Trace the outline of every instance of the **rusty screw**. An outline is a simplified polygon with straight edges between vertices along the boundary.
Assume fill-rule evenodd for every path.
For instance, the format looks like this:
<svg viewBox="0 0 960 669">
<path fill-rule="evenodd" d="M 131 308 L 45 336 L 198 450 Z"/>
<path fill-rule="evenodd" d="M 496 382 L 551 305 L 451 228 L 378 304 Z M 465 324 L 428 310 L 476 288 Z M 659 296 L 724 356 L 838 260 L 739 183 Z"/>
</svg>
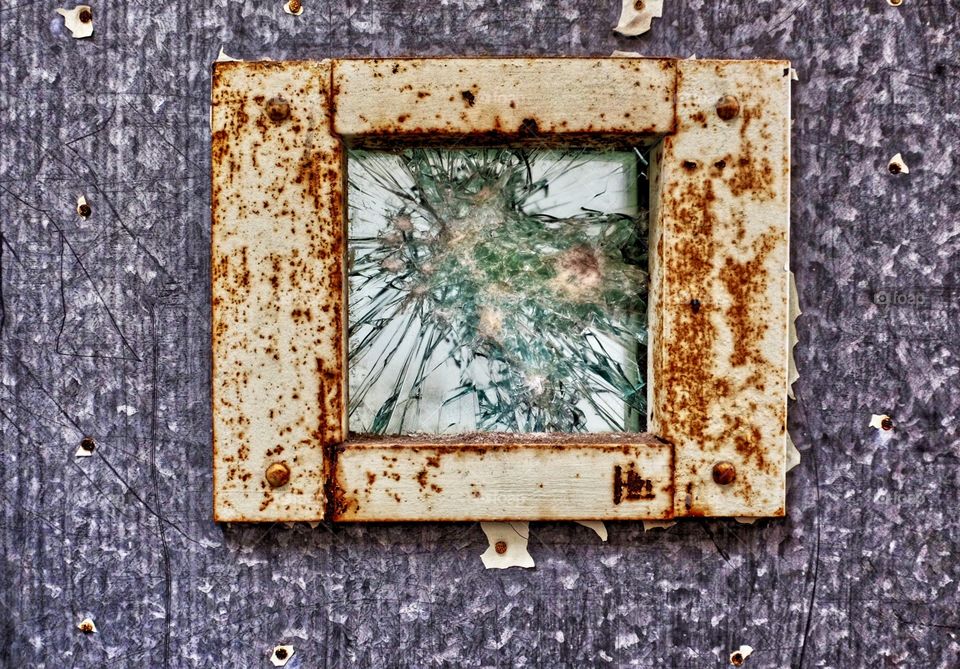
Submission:
<svg viewBox="0 0 960 669">
<path fill-rule="evenodd" d="M 730 656 L 730 663 L 734 666 L 739 667 L 743 665 L 746 659 L 742 653 L 738 650 L 733 652 Z"/>
<path fill-rule="evenodd" d="M 892 430 L 894 426 L 893 421 L 888 417 L 884 417 L 881 421 L 881 426 L 883 430 L 888 431 Z"/>
<path fill-rule="evenodd" d="M 734 482 L 736 478 L 736 470 L 734 465 L 728 461 L 722 461 L 715 464 L 712 472 L 713 480 L 719 485 L 728 485 Z"/>
<path fill-rule="evenodd" d="M 286 649 L 282 648 L 277 648 L 275 651 L 275 655 L 278 660 L 283 660 L 287 658 L 287 653 Z"/>
<path fill-rule="evenodd" d="M 282 97 L 274 97 L 267 101 L 266 106 L 266 113 L 271 120 L 278 123 L 283 121 L 289 117 L 290 111 L 289 103 L 285 101 Z"/>
<path fill-rule="evenodd" d="M 645 9 L 645 1 L 643 0 L 636 0 L 634 4 L 634 7 L 636 11 L 641 12 Z"/>
<path fill-rule="evenodd" d="M 507 550 L 507 543 L 504 541 L 498 541 L 495 545 L 495 549 L 498 554 L 505 554 Z"/>
<path fill-rule="evenodd" d="M 92 210 L 89 204 L 84 203 L 77 206 L 77 211 L 78 215 L 85 219 L 89 217 L 92 213 Z"/>
<path fill-rule="evenodd" d="M 83 450 L 91 453 L 95 450 L 96 446 L 94 439 L 86 435 L 80 442 L 80 446 Z"/>
<path fill-rule="evenodd" d="M 272 488 L 277 488 L 286 485 L 289 481 L 291 473 L 289 467 L 283 463 L 273 463 L 268 468 L 266 472 L 266 479 Z"/>
<path fill-rule="evenodd" d="M 729 121 L 737 117 L 740 111 L 740 104 L 736 97 L 728 95 L 719 99 L 716 105 L 717 114 L 723 121 Z"/>
<path fill-rule="evenodd" d="M 78 626 L 78 629 L 85 634 L 90 634 L 94 632 L 94 626 L 93 622 L 88 619 L 84 619 Z"/>
<path fill-rule="evenodd" d="M 81 23 L 90 23 L 92 20 L 92 11 L 88 8 L 84 8 L 79 12 L 78 17 Z"/>
<path fill-rule="evenodd" d="M 888 0 L 888 2 L 891 6 L 896 7 L 900 7 L 898 6 L 902 5 L 903 0 Z"/>
<path fill-rule="evenodd" d="M 288 7 L 290 11 L 295 14 L 299 12 L 302 8 L 302 4 L 300 0 L 289 0 Z"/>
</svg>

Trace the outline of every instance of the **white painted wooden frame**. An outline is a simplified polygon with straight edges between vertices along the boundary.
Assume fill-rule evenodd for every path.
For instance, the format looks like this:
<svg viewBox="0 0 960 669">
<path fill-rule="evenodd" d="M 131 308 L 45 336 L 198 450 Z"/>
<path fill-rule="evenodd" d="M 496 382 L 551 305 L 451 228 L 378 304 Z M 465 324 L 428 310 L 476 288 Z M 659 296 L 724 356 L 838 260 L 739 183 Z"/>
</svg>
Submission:
<svg viewBox="0 0 960 669">
<path fill-rule="evenodd" d="M 788 62 L 609 58 L 605 59 L 408 59 L 215 63 L 212 96 L 212 378 L 215 518 L 220 521 L 303 521 L 667 519 L 688 516 L 777 516 L 784 515 L 788 338 L 790 83 Z M 478 435 L 470 438 L 348 437 L 346 407 L 345 146 L 509 144 L 651 145 L 649 420 L 650 435 Z"/>
</svg>

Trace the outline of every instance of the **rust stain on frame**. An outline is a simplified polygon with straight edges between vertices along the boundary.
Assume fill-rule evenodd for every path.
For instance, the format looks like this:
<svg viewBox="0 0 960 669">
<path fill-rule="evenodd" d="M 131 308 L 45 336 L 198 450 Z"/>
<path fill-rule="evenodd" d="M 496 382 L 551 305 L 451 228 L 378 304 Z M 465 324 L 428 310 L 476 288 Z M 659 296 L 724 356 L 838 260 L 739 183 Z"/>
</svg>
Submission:
<svg viewBox="0 0 960 669">
<path fill-rule="evenodd" d="M 779 516 L 784 514 L 789 289 L 790 63 L 783 61 L 684 61 L 679 64 L 677 96 L 678 131 L 659 144 L 652 159 L 650 352 L 648 382 L 652 386 L 650 428 L 676 445 L 677 516 Z M 736 467 L 736 481 L 719 486 L 711 475 L 718 461 Z"/>
<path fill-rule="evenodd" d="M 333 83 L 335 94 L 334 132 L 350 144 L 370 146 L 414 142 L 418 144 L 542 144 L 590 146 L 636 145 L 649 142 L 675 129 L 674 103 L 677 61 L 670 59 L 610 58 L 439 58 L 435 59 L 371 59 L 334 61 Z"/>
<path fill-rule="evenodd" d="M 224 521 L 320 520 L 325 516 L 326 447 L 343 440 L 344 431 L 344 272 L 343 153 L 341 143 L 330 131 L 330 61 L 315 62 L 223 62 L 214 64 L 212 91 L 212 222 L 211 245 L 212 317 L 212 383 L 215 520 Z M 281 485 L 266 475 L 281 463 L 290 475 Z"/>
<path fill-rule="evenodd" d="M 530 520 L 668 519 L 674 516 L 673 446 L 644 434 L 525 434 L 479 433 L 467 435 L 357 438 L 337 447 L 336 469 L 331 493 L 333 521 L 507 521 Z"/>
</svg>

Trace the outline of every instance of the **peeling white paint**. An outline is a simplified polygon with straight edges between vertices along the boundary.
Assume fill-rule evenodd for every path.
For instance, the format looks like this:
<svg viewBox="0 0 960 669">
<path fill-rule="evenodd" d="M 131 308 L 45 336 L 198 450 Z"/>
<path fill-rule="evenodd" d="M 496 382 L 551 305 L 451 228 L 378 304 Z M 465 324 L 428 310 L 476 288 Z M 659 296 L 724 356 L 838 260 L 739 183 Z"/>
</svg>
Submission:
<svg viewBox="0 0 960 669">
<path fill-rule="evenodd" d="M 238 62 L 242 59 L 235 58 L 228 55 L 224 51 L 223 47 L 221 47 L 218 55 L 215 62 Z"/>
<path fill-rule="evenodd" d="M 82 444 L 78 447 L 75 453 L 75 457 L 92 457 L 95 451 L 86 449 Z"/>
<path fill-rule="evenodd" d="M 655 529 L 667 529 L 677 524 L 676 521 L 669 520 L 665 521 L 649 520 L 642 521 L 645 532 Z"/>
<path fill-rule="evenodd" d="M 139 412 L 135 407 L 127 405 L 119 405 L 117 408 L 117 413 L 122 413 L 127 416 L 131 416 Z"/>
<path fill-rule="evenodd" d="M 291 15 L 298 16 L 302 15 L 304 10 L 302 2 L 297 2 L 296 10 L 294 10 L 293 5 L 294 0 L 288 0 L 283 4 L 283 9 L 286 13 Z"/>
<path fill-rule="evenodd" d="M 92 8 L 88 5 L 78 5 L 71 9 L 61 8 L 56 9 L 57 13 L 64 17 L 65 26 L 71 33 L 74 38 L 78 39 L 91 37 L 93 33 L 93 29 Z M 88 19 L 85 21 L 81 20 L 81 14 L 86 13 Z"/>
<path fill-rule="evenodd" d="M 273 650 L 270 660 L 274 667 L 282 667 L 286 665 L 293 656 L 295 652 L 294 646 L 289 645 L 278 645 Z"/>
<path fill-rule="evenodd" d="M 576 521 L 578 524 L 593 530 L 600 537 L 601 541 L 606 542 L 608 539 L 608 533 L 603 521 Z"/>
<path fill-rule="evenodd" d="M 785 471 L 788 472 L 800 464 L 801 460 L 801 455 L 788 432 L 786 442 L 786 466 Z"/>
<path fill-rule="evenodd" d="M 897 153 L 893 158 L 891 158 L 888 164 L 888 170 L 893 174 L 909 174 L 910 172 L 909 168 L 903 158 L 901 153 Z"/>
<path fill-rule="evenodd" d="M 742 645 L 730 655 L 730 663 L 735 666 L 742 666 L 746 660 L 753 652 L 753 648 L 748 645 Z"/>
<path fill-rule="evenodd" d="M 619 21 L 614 31 L 626 36 L 635 36 L 640 35 L 650 30 L 652 19 L 662 17 L 663 11 L 663 0 L 622 0 L 622 9 Z"/>
<path fill-rule="evenodd" d="M 795 356 L 795 347 L 798 342 L 796 323 L 797 319 L 802 313 L 799 306 L 798 292 L 794 273 L 790 271 L 789 318 L 789 342 L 788 371 L 788 395 L 790 399 L 796 399 L 793 386 L 795 381 L 799 379 L 799 374 L 796 367 Z"/>
<path fill-rule="evenodd" d="M 535 566 L 535 562 L 527 550 L 529 535 L 529 524 L 525 522 L 482 522 L 481 526 L 488 539 L 489 545 L 488 549 L 481 555 L 481 559 L 486 569 L 503 569 L 513 567 L 531 568 Z"/>
</svg>

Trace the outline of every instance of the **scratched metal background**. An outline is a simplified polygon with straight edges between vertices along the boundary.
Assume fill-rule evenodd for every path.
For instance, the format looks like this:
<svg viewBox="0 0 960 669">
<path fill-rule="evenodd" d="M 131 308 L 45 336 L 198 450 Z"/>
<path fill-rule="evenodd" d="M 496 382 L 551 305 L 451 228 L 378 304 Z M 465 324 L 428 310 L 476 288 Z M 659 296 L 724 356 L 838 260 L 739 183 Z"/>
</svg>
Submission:
<svg viewBox="0 0 960 669">
<path fill-rule="evenodd" d="M 52 1 L 4 0 L 0 7 L 0 230 L 2 234 L 2 375 L 0 381 L 2 528 L 0 667 L 260 667 L 279 641 L 297 646 L 290 667 L 573 666 L 723 667 L 729 651 L 743 642 L 756 648 L 749 667 L 956 667 L 960 661 L 960 428 L 960 256 L 958 0 L 907 0 L 896 10 L 883 1 L 670 0 L 650 34 L 633 40 L 611 34 L 620 7 L 616 0 L 306 1 L 302 18 L 282 14 L 279 2 L 96 2 L 94 38 L 76 42 L 65 33 Z M 226 527 L 211 523 L 209 364 L 209 66 L 221 47 L 235 57 L 316 58 L 333 55 L 480 54 L 608 54 L 616 47 L 658 56 L 790 57 L 801 75 L 795 89 L 793 259 L 801 295 L 798 402 L 792 405 L 792 432 L 805 460 L 789 479 L 788 518 L 743 527 L 732 521 L 690 522 L 646 534 L 635 524 L 613 524 L 607 545 L 580 526 L 536 523 L 531 531 L 536 570 L 483 571 L 478 558 L 486 543 L 477 525 Z M 871 413 L 890 413 L 897 428 L 885 437 L 866 426 Z M 100 444 L 95 457 L 75 460 L 73 453 L 85 433 Z M 885 162 L 902 150 L 912 174 L 892 177 Z M 86 193 L 94 215 L 84 222 L 73 211 L 77 194 Z M 100 632 L 84 637 L 74 626 L 85 615 L 93 615 Z"/>
</svg>

